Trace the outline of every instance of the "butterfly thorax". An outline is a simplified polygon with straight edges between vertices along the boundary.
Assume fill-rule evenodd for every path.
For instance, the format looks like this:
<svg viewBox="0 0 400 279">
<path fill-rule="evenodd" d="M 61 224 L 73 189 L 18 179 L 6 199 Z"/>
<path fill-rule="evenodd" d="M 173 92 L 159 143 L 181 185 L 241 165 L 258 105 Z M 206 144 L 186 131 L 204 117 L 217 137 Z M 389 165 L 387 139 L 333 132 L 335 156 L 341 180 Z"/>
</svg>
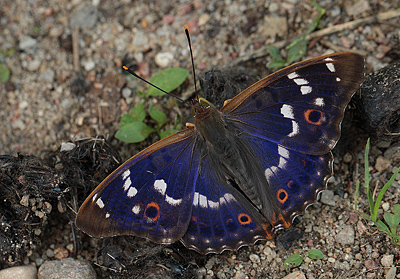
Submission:
<svg viewBox="0 0 400 279">
<path fill-rule="evenodd" d="M 240 136 L 240 131 L 226 118 L 224 114 L 215 108 L 210 106 L 195 116 L 195 129 L 199 144 L 203 143 L 205 146 L 202 157 L 208 156 L 220 181 L 227 185 L 233 186 L 246 196 L 249 201 L 258 208 L 267 219 L 271 220 L 274 213 L 277 214 L 281 211 L 274 201 L 274 195 L 271 190 L 265 177 L 264 172 L 253 151 L 248 145 Z"/>
</svg>

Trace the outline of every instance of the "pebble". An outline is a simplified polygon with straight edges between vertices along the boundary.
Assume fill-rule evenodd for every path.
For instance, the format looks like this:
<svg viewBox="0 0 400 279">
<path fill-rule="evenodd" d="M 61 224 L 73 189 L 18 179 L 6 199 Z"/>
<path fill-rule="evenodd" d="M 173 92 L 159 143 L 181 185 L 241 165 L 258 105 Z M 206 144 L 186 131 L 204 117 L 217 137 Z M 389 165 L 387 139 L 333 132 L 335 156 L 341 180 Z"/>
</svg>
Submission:
<svg viewBox="0 0 400 279">
<path fill-rule="evenodd" d="M 70 20 L 70 26 L 73 27 L 78 26 L 81 28 L 89 30 L 94 28 L 98 22 L 97 17 L 98 19 L 98 12 L 96 7 L 92 6 L 88 6 L 84 7 L 85 6 L 81 5 L 77 7 L 76 7 L 74 11 L 72 12 Z"/>
<path fill-rule="evenodd" d="M 285 37 L 288 31 L 287 25 L 288 26 L 286 17 L 272 16 L 265 16 L 263 22 L 263 23 L 258 29 L 258 33 L 262 34 L 263 36 L 272 37 L 278 36 L 283 37 Z"/>
<path fill-rule="evenodd" d="M 393 265 L 394 255 L 384 255 L 381 259 L 381 264 L 385 267 L 391 267 Z"/>
<path fill-rule="evenodd" d="M 67 258 L 61 260 L 47 261 L 40 266 L 38 273 L 38 279 L 66 279 L 70 278 L 79 279 L 96 279 L 96 274 L 92 266 L 86 261 L 82 260 L 78 260 L 71 258 Z"/>
<path fill-rule="evenodd" d="M 39 79 L 39 80 L 43 82 L 52 83 L 54 82 L 55 72 L 51 69 L 46 69 L 40 74 Z"/>
<path fill-rule="evenodd" d="M 373 260 L 369 259 L 370 260 L 365 260 L 364 263 L 365 267 L 369 270 L 373 270 L 378 268 L 379 266 L 377 262 Z"/>
<path fill-rule="evenodd" d="M 390 166 L 391 162 L 390 160 L 383 157 L 384 156 L 380 156 L 376 159 L 375 168 L 378 172 L 382 172 L 388 168 Z"/>
<path fill-rule="evenodd" d="M 24 266 L 19 266 L 7 268 L 0 270 L 0 279 L 16 279 L 14 278 L 23 279 L 36 279 L 37 277 L 37 268 L 32 265 L 22 265 Z"/>
<path fill-rule="evenodd" d="M 306 278 L 303 272 L 299 271 L 294 271 L 296 272 L 293 272 L 289 274 L 282 278 L 283 279 L 306 279 Z"/>
<path fill-rule="evenodd" d="M 19 43 L 19 49 L 25 51 L 30 49 L 36 46 L 37 44 L 37 40 L 29 36 L 26 36 L 22 38 Z"/>
<path fill-rule="evenodd" d="M 174 59 L 174 57 L 172 53 L 168 52 L 159 52 L 161 53 L 157 53 L 155 57 L 155 62 L 158 66 L 162 68 L 166 68 L 170 66 Z"/>
<path fill-rule="evenodd" d="M 336 242 L 337 242 L 343 245 L 352 244 L 354 243 L 354 239 L 355 233 L 353 226 L 349 225 L 347 225 L 343 227 L 343 228 L 335 237 Z"/>
<path fill-rule="evenodd" d="M 92 60 L 86 60 L 82 61 L 82 64 L 84 68 L 86 71 L 90 71 L 94 69 L 95 67 L 95 62 Z"/>
<path fill-rule="evenodd" d="M 395 267 L 391 267 L 388 271 L 385 277 L 385 279 L 394 279 L 396 275 L 396 272 L 397 268 Z"/>
<path fill-rule="evenodd" d="M 27 68 L 27 70 L 33 72 L 38 70 L 41 64 L 41 61 L 36 59 L 29 61 Z"/>
<path fill-rule="evenodd" d="M 246 278 L 246 274 L 239 270 L 235 273 L 235 277 L 233 278 L 238 279 L 244 279 Z"/>
<path fill-rule="evenodd" d="M 249 259 L 254 263 L 260 263 L 260 257 L 258 255 L 254 254 L 250 254 Z"/>
<path fill-rule="evenodd" d="M 336 203 L 334 199 L 334 192 L 330 190 L 324 190 L 326 191 L 322 191 L 321 196 L 320 202 L 327 205 L 334 206 L 336 205 Z"/>
</svg>

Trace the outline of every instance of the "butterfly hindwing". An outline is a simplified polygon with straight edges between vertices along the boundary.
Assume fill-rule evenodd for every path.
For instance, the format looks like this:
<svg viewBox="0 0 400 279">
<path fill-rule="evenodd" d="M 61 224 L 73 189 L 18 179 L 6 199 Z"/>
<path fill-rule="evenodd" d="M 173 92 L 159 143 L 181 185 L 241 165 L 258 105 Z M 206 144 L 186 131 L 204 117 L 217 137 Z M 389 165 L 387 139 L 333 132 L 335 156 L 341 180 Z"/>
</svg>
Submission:
<svg viewBox="0 0 400 279">
<path fill-rule="evenodd" d="M 359 86 L 364 77 L 364 58 L 360 55 L 352 53 L 340 53 L 332 55 L 324 56 L 298 63 L 277 72 L 261 80 L 241 93 L 221 109 L 230 120 L 234 121 L 237 127 L 254 135 L 303 153 L 319 155 L 328 153 L 335 145 L 340 135 L 340 124 L 343 118 L 344 110 L 351 97 Z"/>
<path fill-rule="evenodd" d="M 189 223 L 194 191 L 194 180 L 197 176 L 198 162 L 199 157 L 194 154 L 194 144 L 193 129 L 186 129 L 150 146 L 127 161 L 105 179 L 90 195 L 79 210 L 76 221 L 77 226 L 91 236 L 100 237 L 105 237 L 117 235 L 134 235 L 148 238 L 159 243 L 168 243 L 175 242 L 183 236 Z"/>
<path fill-rule="evenodd" d="M 193 249 L 203 254 L 211 252 L 218 253 L 226 249 L 235 250 L 241 246 L 251 244 L 260 239 L 272 239 L 272 228 L 270 224 L 246 198 L 237 190 L 231 185 L 219 179 L 216 175 L 209 160 L 208 156 L 204 156 L 201 161 L 199 175 L 196 182 L 191 218 L 189 226 L 182 240 L 186 247 Z"/>
</svg>

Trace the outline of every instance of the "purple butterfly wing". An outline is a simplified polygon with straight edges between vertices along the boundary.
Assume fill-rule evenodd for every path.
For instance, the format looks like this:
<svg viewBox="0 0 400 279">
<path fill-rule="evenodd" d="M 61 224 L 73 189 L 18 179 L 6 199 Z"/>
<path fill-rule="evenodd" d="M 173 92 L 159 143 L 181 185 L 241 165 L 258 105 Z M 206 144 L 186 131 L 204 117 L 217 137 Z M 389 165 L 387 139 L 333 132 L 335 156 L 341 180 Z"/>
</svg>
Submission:
<svg viewBox="0 0 400 279">
<path fill-rule="evenodd" d="M 225 113 L 227 123 L 233 126 L 240 132 L 240 136 L 254 152 L 265 172 L 266 184 L 275 196 L 281 211 L 276 213 L 270 221 L 274 227 L 289 227 L 294 217 L 303 213 L 307 206 L 316 201 L 318 193 L 326 187 L 326 182 L 332 174 L 332 156 L 330 151 L 336 143 L 340 135 L 340 124 L 343 118 L 344 110 L 352 95 L 362 82 L 364 75 L 364 58 L 360 55 L 349 53 L 344 53 L 325 56 L 301 62 L 277 72 L 267 77 L 244 91 L 221 109 Z"/>
<path fill-rule="evenodd" d="M 251 244 L 260 239 L 272 239 L 272 227 L 265 217 L 263 217 L 255 207 L 237 190 L 232 186 L 225 182 L 218 179 L 209 161 L 209 156 L 207 155 L 202 157 L 199 175 L 197 179 L 193 201 L 193 207 L 189 226 L 182 240 L 185 246 L 195 250 L 203 254 L 212 252 L 219 253 L 226 249 L 235 250 L 241 246 Z"/>
<path fill-rule="evenodd" d="M 319 155 L 328 153 L 335 145 L 340 135 L 340 124 L 343 118 L 345 108 L 351 97 L 361 84 L 364 76 L 364 58 L 360 55 L 353 53 L 338 53 L 304 61 L 281 70 L 259 81 L 244 91 L 221 109 L 234 124 L 237 128 L 253 135 L 303 153 Z"/>
<path fill-rule="evenodd" d="M 150 146 L 127 161 L 106 178 L 91 194 L 85 201 L 77 214 L 76 223 L 77 227 L 93 237 L 106 237 L 118 235 L 134 235 L 148 238 L 158 243 L 172 243 L 181 238 L 185 233 L 190 221 L 194 190 L 194 182 L 198 172 L 199 157 L 194 152 L 194 140 L 193 129 L 189 128 L 177 133 Z"/>
</svg>

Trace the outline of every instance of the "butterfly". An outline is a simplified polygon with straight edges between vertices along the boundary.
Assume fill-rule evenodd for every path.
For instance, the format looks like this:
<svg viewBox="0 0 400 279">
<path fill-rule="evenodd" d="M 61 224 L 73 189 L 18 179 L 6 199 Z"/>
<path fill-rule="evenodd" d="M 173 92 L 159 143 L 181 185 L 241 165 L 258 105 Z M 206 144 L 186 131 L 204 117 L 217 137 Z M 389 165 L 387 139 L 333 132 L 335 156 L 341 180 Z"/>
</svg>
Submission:
<svg viewBox="0 0 400 279">
<path fill-rule="evenodd" d="M 244 245 L 250 245 L 261 239 L 271 239 L 277 229 L 290 227 L 294 218 L 304 212 L 307 206 L 315 202 L 319 193 L 326 188 L 327 180 L 332 176 L 333 158 L 331 151 L 340 137 L 340 126 L 346 106 L 364 79 L 364 58 L 358 54 L 346 52 L 318 57 L 295 64 L 278 71 L 260 80 L 229 101 L 219 111 L 203 98 L 191 100 L 194 124 L 154 144 L 135 155 L 110 174 L 86 199 L 77 213 L 76 226 L 92 237 L 108 237 L 120 235 L 133 235 L 146 238 L 158 243 L 172 243 L 179 240 L 187 247 L 203 254 L 212 252 L 219 253 L 226 249 L 235 250 Z"/>
</svg>

